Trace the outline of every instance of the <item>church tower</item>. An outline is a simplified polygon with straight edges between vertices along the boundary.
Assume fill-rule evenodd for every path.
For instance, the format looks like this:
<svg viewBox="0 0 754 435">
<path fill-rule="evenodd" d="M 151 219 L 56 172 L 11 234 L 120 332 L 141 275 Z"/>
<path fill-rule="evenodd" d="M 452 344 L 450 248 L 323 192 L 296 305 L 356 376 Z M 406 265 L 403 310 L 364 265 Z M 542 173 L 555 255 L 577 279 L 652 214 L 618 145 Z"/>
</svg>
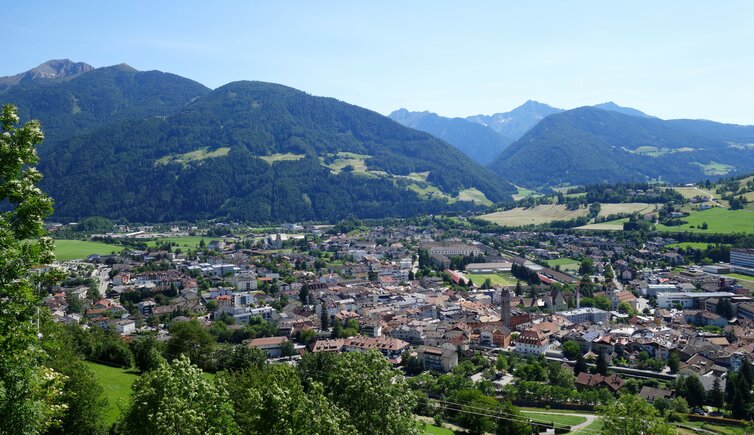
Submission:
<svg viewBox="0 0 754 435">
<path fill-rule="evenodd" d="M 509 290 L 503 287 L 501 295 L 501 317 L 504 326 L 510 330 L 511 329 L 510 322 L 510 318 L 511 308 L 510 310 L 511 296 Z"/>
</svg>

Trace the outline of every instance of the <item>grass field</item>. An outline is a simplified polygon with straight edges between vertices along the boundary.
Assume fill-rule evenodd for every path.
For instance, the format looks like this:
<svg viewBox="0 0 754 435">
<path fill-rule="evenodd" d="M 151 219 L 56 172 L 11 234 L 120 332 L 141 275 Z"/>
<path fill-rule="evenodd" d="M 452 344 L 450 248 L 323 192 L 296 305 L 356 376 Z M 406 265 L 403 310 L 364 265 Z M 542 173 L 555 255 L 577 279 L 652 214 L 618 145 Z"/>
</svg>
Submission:
<svg viewBox="0 0 754 435">
<path fill-rule="evenodd" d="M 534 191 L 523 187 L 517 186 L 517 193 L 513 195 L 513 199 L 516 201 L 531 196 L 540 196 L 542 195 Z"/>
<path fill-rule="evenodd" d="M 55 240 L 55 252 L 57 260 L 62 261 L 85 258 L 93 254 L 98 254 L 103 255 L 112 253 L 114 251 L 119 252 L 125 247 L 98 242 L 75 240 Z"/>
<path fill-rule="evenodd" d="M 752 276 L 745 275 L 734 273 L 730 273 L 728 274 L 722 274 L 725 276 L 730 277 L 736 279 L 748 281 L 754 281 L 754 277 Z"/>
<path fill-rule="evenodd" d="M 96 380 L 103 388 L 108 401 L 105 417 L 107 424 L 109 425 L 116 421 L 121 413 L 121 407 L 125 405 L 130 395 L 131 390 L 131 386 L 138 376 L 132 372 L 119 368 L 91 362 L 84 363 L 94 372 Z"/>
<path fill-rule="evenodd" d="M 471 201 L 482 205 L 489 206 L 494 203 L 486 197 L 484 193 L 475 188 L 468 188 L 460 191 L 456 199 L 460 201 Z"/>
<path fill-rule="evenodd" d="M 511 274 L 507 273 L 481 274 L 471 274 L 469 273 L 464 275 L 473 281 L 475 285 L 480 286 L 484 283 L 487 278 L 490 279 L 493 286 L 509 286 L 516 285 L 517 280 L 513 278 Z"/>
<path fill-rule="evenodd" d="M 209 146 L 183 154 L 169 155 L 161 158 L 154 163 L 162 165 L 170 163 L 179 163 L 185 166 L 189 163 L 214 158 L 226 156 L 229 154 L 230 148 L 228 147 L 221 147 L 211 151 L 209 151 Z"/>
<path fill-rule="evenodd" d="M 544 414 L 529 412 L 524 412 L 523 415 L 528 418 L 534 421 L 544 423 L 552 423 L 556 425 L 567 426 L 574 426 L 585 422 L 586 418 L 580 416 L 565 414 Z"/>
<path fill-rule="evenodd" d="M 333 173 L 338 174 L 347 166 L 351 166 L 353 169 L 353 173 L 360 173 L 358 174 L 373 176 L 368 173 L 368 169 L 365 161 L 373 156 L 367 155 L 346 152 L 339 152 L 334 155 L 335 159 L 332 163 L 326 165 Z M 319 158 L 324 163 L 324 158 Z"/>
<path fill-rule="evenodd" d="M 157 246 L 158 242 L 164 243 L 167 242 L 174 242 L 181 248 L 197 248 L 201 240 L 204 240 L 206 244 L 213 240 L 218 240 L 223 238 L 212 237 L 206 236 L 183 236 L 181 237 L 168 237 L 155 240 L 147 242 L 147 246 L 153 247 Z"/>
<path fill-rule="evenodd" d="M 724 234 L 735 233 L 750 233 L 754 232 L 754 213 L 744 210 L 730 210 L 718 207 L 707 210 L 692 212 L 688 217 L 682 218 L 688 223 L 683 225 L 670 227 L 662 225 L 657 225 L 658 231 L 673 232 L 685 232 L 683 231 L 706 233 L 720 233 Z M 699 227 L 704 223 L 708 224 L 708 230 L 703 230 Z"/>
<path fill-rule="evenodd" d="M 562 270 L 572 269 L 578 269 L 580 265 L 579 262 L 570 258 L 557 258 L 559 259 L 545 260 L 545 262 L 550 268 L 554 268 L 559 265 Z"/>
<path fill-rule="evenodd" d="M 598 433 L 602 429 L 603 423 L 602 419 L 598 418 L 592 423 L 584 428 L 572 433 L 577 434 L 589 435 Z"/>
<path fill-rule="evenodd" d="M 715 246 L 715 243 L 695 242 L 680 242 L 666 245 L 667 248 L 678 248 L 685 249 L 690 248 L 702 250 L 707 248 L 709 245 Z"/>
<path fill-rule="evenodd" d="M 270 164 L 281 161 L 294 161 L 302 159 L 306 156 L 302 154 L 284 153 L 276 153 L 266 156 L 257 156 L 261 159 L 265 161 Z"/>
</svg>

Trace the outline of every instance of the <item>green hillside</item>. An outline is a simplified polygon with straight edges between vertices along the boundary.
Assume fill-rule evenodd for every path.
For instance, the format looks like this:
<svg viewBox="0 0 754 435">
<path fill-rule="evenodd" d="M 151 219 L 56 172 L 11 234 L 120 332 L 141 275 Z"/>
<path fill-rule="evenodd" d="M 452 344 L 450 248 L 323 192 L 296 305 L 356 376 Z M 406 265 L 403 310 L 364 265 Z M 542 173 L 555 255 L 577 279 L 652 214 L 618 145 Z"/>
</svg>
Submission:
<svg viewBox="0 0 754 435">
<path fill-rule="evenodd" d="M 335 220 L 352 215 L 368 218 L 411 216 L 415 214 L 479 208 L 484 204 L 509 200 L 515 187 L 498 179 L 492 172 L 476 164 L 455 148 L 425 133 L 406 128 L 374 112 L 330 98 L 315 97 L 281 85 L 257 82 L 233 82 L 194 100 L 172 116 L 118 120 L 91 131 L 78 134 L 44 150 L 39 169 L 46 175 L 42 187 L 55 198 L 57 219 L 78 219 L 89 214 L 138 221 L 175 221 L 218 217 L 257 222 L 304 220 Z M 361 155 L 361 171 L 348 164 L 336 171 L 327 166 L 329 157 L 347 155 Z M 446 195 L 429 198 L 416 194 L 414 184 L 437 189 Z M 404 178 L 416 173 L 426 173 L 426 179 L 412 180 Z M 482 193 L 471 198 L 463 193 L 475 189 Z M 479 202 L 449 200 L 445 198 L 475 199 Z M 297 158 L 270 159 L 283 154 Z"/>
<path fill-rule="evenodd" d="M 531 187 L 548 186 L 661 180 L 669 182 L 691 182 L 709 177 L 754 170 L 754 155 L 747 149 L 745 144 L 730 142 L 728 138 L 743 140 L 749 137 L 754 140 L 754 129 L 735 129 L 736 134 L 727 132 L 733 127 L 702 128 L 693 121 L 665 121 L 655 118 L 634 116 L 588 107 L 583 107 L 551 115 L 544 119 L 516 142 L 504 150 L 490 166 L 498 175 L 518 184 Z M 706 126 L 709 121 L 698 121 Z"/>
</svg>

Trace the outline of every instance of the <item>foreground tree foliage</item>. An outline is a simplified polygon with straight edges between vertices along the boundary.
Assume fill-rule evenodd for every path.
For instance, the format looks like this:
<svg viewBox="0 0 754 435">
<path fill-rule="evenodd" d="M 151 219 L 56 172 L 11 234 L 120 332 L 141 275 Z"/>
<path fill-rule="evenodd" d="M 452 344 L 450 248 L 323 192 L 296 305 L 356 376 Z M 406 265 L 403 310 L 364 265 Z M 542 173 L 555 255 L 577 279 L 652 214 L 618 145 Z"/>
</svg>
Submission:
<svg viewBox="0 0 754 435">
<path fill-rule="evenodd" d="M 412 414 L 412 410 L 416 403 L 416 398 L 398 371 L 393 368 L 377 350 L 364 353 L 349 353 L 337 355 L 325 353 L 309 354 L 305 355 L 299 367 L 306 388 L 310 391 L 323 385 L 325 397 L 334 405 L 348 413 L 350 421 L 361 434 L 413 434 L 418 432 Z"/>
<path fill-rule="evenodd" d="M 60 416 L 65 411 L 66 405 L 60 402 L 63 376 L 51 369 L 41 366 L 44 355 L 37 333 L 38 307 L 42 296 L 38 288 L 49 277 L 32 275 L 32 268 L 38 265 L 52 263 L 52 239 L 44 237 L 43 220 L 52 213 L 52 201 L 36 187 L 43 176 L 32 166 L 37 163 L 36 147 L 44 138 L 39 122 L 31 121 L 19 128 L 15 126 L 19 121 L 15 107 L 6 104 L 2 110 L 0 140 L 0 203 L 4 203 L 0 216 L 0 433 L 35 433 L 60 424 Z"/>
<path fill-rule="evenodd" d="M 597 408 L 603 420 L 603 426 L 600 433 L 612 435 L 670 435 L 675 433 L 675 430 L 658 417 L 658 411 L 650 404 L 639 396 L 630 394 L 625 394 L 618 399 L 606 405 Z"/>
<path fill-rule="evenodd" d="M 170 364 L 163 363 L 155 370 L 146 373 L 135 382 L 132 388 L 131 405 L 124 413 L 119 429 L 122 433 L 131 434 L 230 434 L 239 433 L 233 417 L 234 411 L 224 382 L 220 379 L 213 382 L 204 377 L 200 369 L 192 365 L 187 357 L 181 355 Z"/>
<path fill-rule="evenodd" d="M 355 429 L 349 422 L 349 417 L 346 412 L 329 403 L 320 384 L 314 381 L 306 393 L 297 372 L 293 367 L 285 365 L 275 365 L 254 368 L 236 373 L 224 373 L 223 378 L 228 387 L 236 412 L 236 421 L 242 433 L 293 434 L 347 434 L 354 433 Z"/>
</svg>

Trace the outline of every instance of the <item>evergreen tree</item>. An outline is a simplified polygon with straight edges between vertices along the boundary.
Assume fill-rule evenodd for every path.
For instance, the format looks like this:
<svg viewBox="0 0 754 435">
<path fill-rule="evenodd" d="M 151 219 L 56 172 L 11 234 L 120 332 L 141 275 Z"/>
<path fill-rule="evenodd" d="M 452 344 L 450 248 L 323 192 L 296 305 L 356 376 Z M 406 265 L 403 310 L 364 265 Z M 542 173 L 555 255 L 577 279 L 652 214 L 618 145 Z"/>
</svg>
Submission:
<svg viewBox="0 0 754 435">
<path fill-rule="evenodd" d="M 580 373 L 588 371 L 588 367 L 584 358 L 582 354 L 579 353 L 577 357 L 576 358 L 576 362 L 574 368 L 574 372 L 577 376 Z"/>
<path fill-rule="evenodd" d="M 719 409 L 724 405 L 724 395 L 721 386 L 719 378 L 716 376 L 713 384 L 713 388 L 709 394 L 709 404 Z"/>
<path fill-rule="evenodd" d="M 601 350 L 597 359 L 596 363 L 595 372 L 604 376 L 608 375 L 608 363 L 607 358 L 604 352 L 602 351 Z"/>
</svg>

